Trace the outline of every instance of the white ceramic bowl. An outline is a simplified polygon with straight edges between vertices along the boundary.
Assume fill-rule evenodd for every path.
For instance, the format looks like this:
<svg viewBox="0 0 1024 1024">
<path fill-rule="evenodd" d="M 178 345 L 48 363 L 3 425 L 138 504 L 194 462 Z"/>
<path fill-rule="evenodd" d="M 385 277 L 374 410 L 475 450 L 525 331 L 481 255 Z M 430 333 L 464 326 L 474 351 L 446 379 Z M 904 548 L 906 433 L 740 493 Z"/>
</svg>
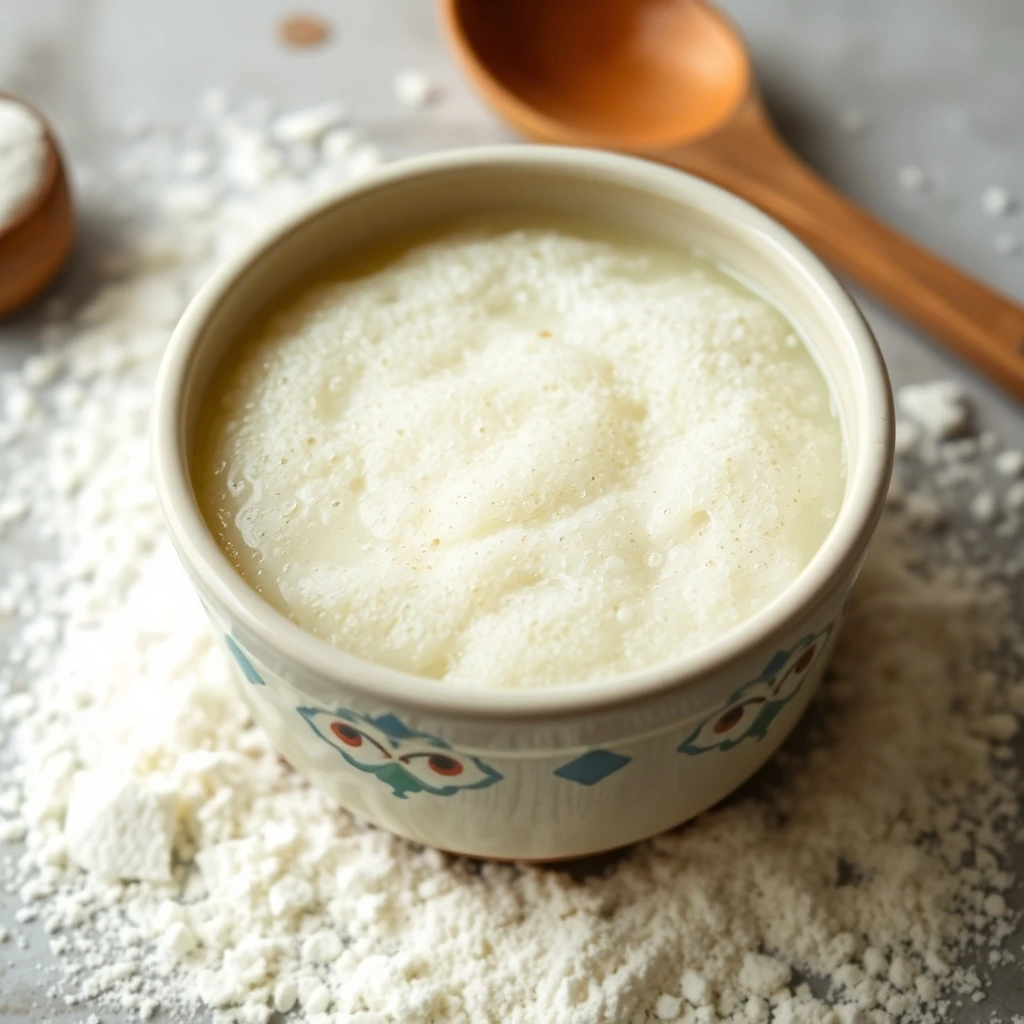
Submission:
<svg viewBox="0 0 1024 1024">
<path fill-rule="evenodd" d="M 702 180 L 640 160 L 578 149 L 517 146 L 456 152 L 398 163 L 341 189 L 299 213 L 221 270 L 191 303 L 170 341 L 159 376 L 153 421 L 154 463 L 159 496 L 173 542 L 236 666 L 240 690 L 285 759 L 357 816 L 424 844 L 483 857 L 538 859 L 577 857 L 628 844 L 681 823 L 722 798 L 761 767 L 795 724 L 819 682 L 846 601 L 882 508 L 891 468 L 893 419 L 889 383 L 879 351 L 853 302 L 823 265 L 788 232 L 750 205 Z M 684 659 L 603 682 L 539 691 L 500 691 L 439 683 L 366 662 L 305 633 L 265 602 L 237 575 L 204 523 L 190 481 L 189 459 L 205 387 L 247 323 L 265 304 L 326 260 L 381 236 L 446 216 L 511 210 L 577 216 L 633 228 L 688 247 L 697 245 L 745 275 L 779 303 L 808 338 L 831 381 L 842 419 L 847 456 L 847 488 L 834 528 L 803 573 L 780 597 L 722 638 Z"/>
</svg>

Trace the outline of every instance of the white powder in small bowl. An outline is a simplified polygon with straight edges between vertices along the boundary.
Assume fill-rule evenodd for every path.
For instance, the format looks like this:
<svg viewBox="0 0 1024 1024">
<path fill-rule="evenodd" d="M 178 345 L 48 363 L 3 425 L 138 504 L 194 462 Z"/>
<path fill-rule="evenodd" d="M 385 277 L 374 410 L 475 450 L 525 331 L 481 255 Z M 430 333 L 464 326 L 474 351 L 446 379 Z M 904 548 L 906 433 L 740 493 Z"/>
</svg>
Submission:
<svg viewBox="0 0 1024 1024">
<path fill-rule="evenodd" d="M 46 138 L 44 125 L 26 106 L 13 100 L 0 98 L 0 227 L 15 217 L 37 192 L 41 185 L 46 161 Z"/>
</svg>

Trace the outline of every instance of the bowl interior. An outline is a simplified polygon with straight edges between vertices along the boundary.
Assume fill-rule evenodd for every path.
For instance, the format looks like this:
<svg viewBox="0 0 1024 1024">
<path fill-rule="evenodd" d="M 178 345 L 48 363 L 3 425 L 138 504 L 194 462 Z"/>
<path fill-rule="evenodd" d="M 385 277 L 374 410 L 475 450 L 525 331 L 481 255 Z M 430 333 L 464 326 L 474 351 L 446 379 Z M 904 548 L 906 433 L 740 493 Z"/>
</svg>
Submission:
<svg viewBox="0 0 1024 1024">
<path fill-rule="evenodd" d="M 196 349 L 184 411 L 185 451 L 192 451 L 197 414 L 212 377 L 251 322 L 287 291 L 337 257 L 394 234 L 420 230 L 440 220 L 478 214 L 581 219 L 644 235 L 668 244 L 701 250 L 734 271 L 744 282 L 782 308 L 807 341 L 831 385 L 840 412 L 848 461 L 848 487 L 855 477 L 862 454 L 869 382 L 848 324 L 834 307 L 834 300 L 788 247 L 756 225 L 734 217 L 743 202 L 678 172 L 668 172 L 681 185 L 717 193 L 685 197 L 653 191 L 649 184 L 608 178 L 566 161 L 564 166 L 467 166 L 443 173 L 388 180 L 321 208 L 280 236 L 264 244 L 243 275 L 235 280 L 206 324 Z"/>
<path fill-rule="evenodd" d="M 847 462 L 846 495 L 831 533 L 799 578 L 766 607 L 720 639 L 686 660 L 605 683 L 560 687 L 559 692 L 573 703 L 591 697 L 693 679 L 796 621 L 802 611 L 858 563 L 880 512 L 891 466 L 891 394 L 881 357 L 853 302 L 824 267 L 785 230 L 745 202 L 699 179 L 635 159 L 549 147 L 504 147 L 394 164 L 370 180 L 322 200 L 256 245 L 213 278 L 186 313 L 171 344 L 158 395 L 156 423 L 157 460 L 177 462 L 162 473 L 180 476 L 178 491 L 164 487 L 164 510 L 188 500 L 192 508 L 169 513 L 172 535 L 191 534 L 190 555 L 222 578 L 234 572 L 209 535 L 190 489 L 188 454 L 194 448 L 201 404 L 213 378 L 251 322 L 279 297 L 328 261 L 391 234 L 405 234 L 454 217 L 496 213 L 589 220 L 699 251 L 721 262 L 782 309 L 805 338 L 829 381 L 841 417 Z M 408 698 L 412 687 L 442 689 L 446 700 L 459 701 L 454 686 L 441 687 L 374 665 L 370 674 L 393 679 Z M 265 606 L 260 619 L 297 631 L 251 590 L 251 600 Z M 518 692 L 483 696 L 527 704 L 538 695 Z M 246 586 L 237 575 L 228 587 L 236 597 Z M 309 649 L 326 645 L 302 634 Z M 359 660 L 334 652 L 336 658 L 354 663 Z M 323 649 L 318 664 L 328 664 Z"/>
</svg>

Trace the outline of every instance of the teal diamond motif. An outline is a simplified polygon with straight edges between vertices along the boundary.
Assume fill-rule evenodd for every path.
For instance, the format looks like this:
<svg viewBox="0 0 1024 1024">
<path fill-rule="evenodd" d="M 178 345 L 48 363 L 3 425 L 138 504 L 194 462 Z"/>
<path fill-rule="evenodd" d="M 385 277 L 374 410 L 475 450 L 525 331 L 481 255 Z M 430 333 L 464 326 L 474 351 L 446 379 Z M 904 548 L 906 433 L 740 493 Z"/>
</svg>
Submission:
<svg viewBox="0 0 1024 1024">
<path fill-rule="evenodd" d="M 567 763 L 554 771 L 555 775 L 584 786 L 593 786 L 631 762 L 631 758 L 610 751 L 598 749 L 588 752 Z"/>
</svg>

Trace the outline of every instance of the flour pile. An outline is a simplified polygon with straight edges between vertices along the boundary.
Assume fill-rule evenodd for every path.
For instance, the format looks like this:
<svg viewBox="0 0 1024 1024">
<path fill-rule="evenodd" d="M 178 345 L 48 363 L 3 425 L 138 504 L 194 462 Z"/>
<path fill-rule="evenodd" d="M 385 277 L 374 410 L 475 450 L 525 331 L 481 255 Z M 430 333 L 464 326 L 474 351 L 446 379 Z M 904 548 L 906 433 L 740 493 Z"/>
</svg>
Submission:
<svg viewBox="0 0 1024 1024">
<path fill-rule="evenodd" d="M 419 848 L 351 820 L 289 772 L 250 722 L 163 535 L 147 478 L 145 428 L 152 374 L 170 326 L 203 273 L 247 230 L 326 179 L 357 173 L 378 158 L 332 111 L 296 121 L 287 132 L 234 115 L 214 96 L 200 129 L 154 134 L 124 145 L 119 166 L 145 214 L 107 270 L 113 279 L 70 311 L 57 298 L 43 330 L 46 346 L 0 383 L 0 528 L 24 564 L 0 583 L 0 615 L 10 616 L 11 647 L 0 677 L 1 708 L 12 734 L 0 783 L 0 840 L 8 842 L 7 882 L 23 901 L 15 943 L 42 928 L 61 967 L 53 998 L 111 1006 L 133 1020 L 160 1017 L 265 1024 L 278 1011 L 306 1024 L 647 1024 L 651 1022 L 938 1022 L 983 996 L 990 971 L 1012 961 L 1009 855 L 1019 824 L 1013 741 L 1024 702 L 1018 675 L 1024 649 L 1011 598 L 1018 565 L 1000 558 L 992 537 L 1019 528 L 1021 460 L 1000 453 L 993 437 L 948 440 L 909 425 L 901 431 L 901 479 L 852 602 L 829 678 L 796 735 L 754 785 L 695 823 L 596 864 L 564 869 L 481 865 Z M 992 495 L 994 529 L 960 521 L 952 511 L 966 492 L 983 490 Z"/>
</svg>

